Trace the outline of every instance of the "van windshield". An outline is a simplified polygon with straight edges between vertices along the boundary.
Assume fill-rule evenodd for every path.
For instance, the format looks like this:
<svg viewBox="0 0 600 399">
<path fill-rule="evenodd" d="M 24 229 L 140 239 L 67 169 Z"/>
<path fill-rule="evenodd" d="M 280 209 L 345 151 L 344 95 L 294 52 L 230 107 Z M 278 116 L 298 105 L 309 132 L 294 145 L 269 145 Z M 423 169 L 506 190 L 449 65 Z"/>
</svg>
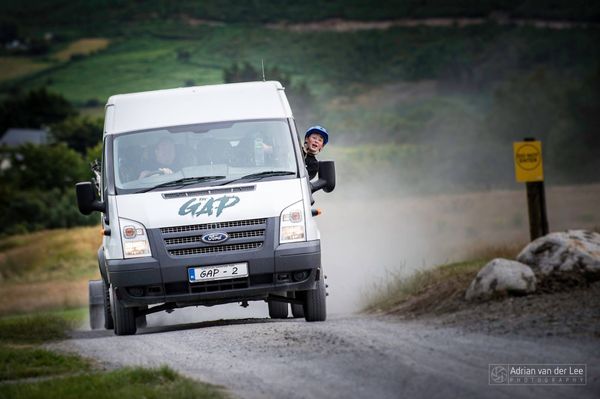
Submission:
<svg viewBox="0 0 600 399">
<path fill-rule="evenodd" d="M 180 126 L 122 134 L 114 137 L 113 156 L 116 188 L 122 193 L 142 192 L 154 188 L 178 188 L 178 184 L 209 185 L 224 184 L 235 179 L 243 182 L 245 176 L 261 174 L 274 179 L 290 178 L 296 176 L 298 171 L 290 128 L 286 120 L 262 120 Z M 292 172 L 290 174 L 276 172 Z"/>
</svg>

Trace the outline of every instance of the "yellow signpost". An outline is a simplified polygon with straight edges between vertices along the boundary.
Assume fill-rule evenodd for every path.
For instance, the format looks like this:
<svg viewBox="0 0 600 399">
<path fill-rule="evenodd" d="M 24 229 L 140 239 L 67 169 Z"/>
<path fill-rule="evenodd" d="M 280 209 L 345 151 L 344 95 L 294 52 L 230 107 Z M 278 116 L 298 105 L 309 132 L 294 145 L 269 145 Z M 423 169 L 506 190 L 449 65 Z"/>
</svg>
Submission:
<svg viewBox="0 0 600 399">
<path fill-rule="evenodd" d="M 515 166 L 515 175 L 517 182 L 522 182 L 526 183 L 530 229 L 530 236 L 532 240 L 548 234 L 548 226 L 544 186 L 543 163 L 541 147 L 541 142 L 531 138 L 527 138 L 522 141 L 513 143 L 513 155 Z"/>
<path fill-rule="evenodd" d="M 513 146 L 515 169 L 515 174 L 517 182 L 526 182 L 543 181 L 543 167 L 541 147 L 541 141 L 522 141 L 520 142 L 514 142 Z"/>
</svg>

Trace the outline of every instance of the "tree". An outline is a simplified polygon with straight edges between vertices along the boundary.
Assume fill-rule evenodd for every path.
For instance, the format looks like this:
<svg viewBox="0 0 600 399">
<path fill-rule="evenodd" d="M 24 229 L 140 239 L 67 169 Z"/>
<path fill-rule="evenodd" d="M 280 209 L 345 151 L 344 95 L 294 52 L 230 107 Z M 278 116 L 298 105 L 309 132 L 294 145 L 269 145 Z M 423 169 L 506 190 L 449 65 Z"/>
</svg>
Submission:
<svg viewBox="0 0 600 399">
<path fill-rule="evenodd" d="M 63 143 L 50 146 L 44 146 L 29 144 L 10 149 L 3 149 L 3 157 L 8 159 L 11 166 L 0 172 L 0 184 L 11 187 L 15 190 L 29 190 L 34 189 L 45 190 L 58 189 L 62 191 L 73 189 L 76 182 L 84 180 L 88 178 L 87 168 L 81 156 L 76 152 Z"/>
<path fill-rule="evenodd" d="M 4 134 L 7 129 L 12 127 L 29 128 L 40 128 L 45 125 L 48 125 L 60 122 L 70 116 L 76 115 L 76 111 L 73 107 L 63 96 L 49 92 L 44 88 L 32 90 L 24 94 L 17 94 L 13 97 L 9 98 L 0 104 L 0 134 Z"/>
<path fill-rule="evenodd" d="M 82 155 L 85 155 L 88 149 L 95 146 L 102 139 L 103 125 L 102 119 L 92 119 L 88 117 L 83 117 L 73 116 L 51 126 L 51 134 L 55 141 L 64 143 Z"/>
</svg>

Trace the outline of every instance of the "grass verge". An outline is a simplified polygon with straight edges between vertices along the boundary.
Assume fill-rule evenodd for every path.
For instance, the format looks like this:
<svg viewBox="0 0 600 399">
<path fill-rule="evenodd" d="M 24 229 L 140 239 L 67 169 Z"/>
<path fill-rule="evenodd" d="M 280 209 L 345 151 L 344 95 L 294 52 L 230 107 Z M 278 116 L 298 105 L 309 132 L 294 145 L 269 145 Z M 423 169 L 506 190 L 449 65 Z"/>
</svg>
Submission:
<svg viewBox="0 0 600 399">
<path fill-rule="evenodd" d="M 67 338 L 67 332 L 81 323 L 86 318 L 86 308 L 61 311 L 21 315 L 6 317 L 0 319 L 0 344 L 14 344 L 18 345 L 37 344 Z"/>
<path fill-rule="evenodd" d="M 38 377 L 61 375 L 72 373 L 89 371 L 92 367 L 91 362 L 75 355 L 61 354 L 38 348 L 4 345 L 0 344 L 0 382 L 10 380 Z"/>
<path fill-rule="evenodd" d="M 466 261 L 442 265 L 423 271 L 419 271 L 406 278 L 402 276 L 392 276 L 387 283 L 374 290 L 375 294 L 370 296 L 364 309 L 365 311 L 392 314 L 400 314 L 406 316 L 417 316 L 427 314 L 438 314 L 452 312 L 460 309 L 465 306 L 464 295 L 468 287 L 480 269 L 492 259 L 497 258 L 514 259 L 526 244 L 521 242 L 515 242 L 496 245 L 476 245 L 466 250 L 466 256 L 471 261 Z"/>
<path fill-rule="evenodd" d="M 56 378 L 33 383 L 23 383 L 0 386 L 0 396 L 17 399 L 24 398 L 32 399 L 37 398 L 59 398 L 63 399 L 72 398 L 82 399 L 87 398 L 101 399 L 142 398 L 150 399 L 179 398 L 223 398 L 228 397 L 217 387 L 200 383 L 181 376 L 167 367 L 158 369 L 126 368 L 110 372 L 104 372 L 60 378 Z"/>
<path fill-rule="evenodd" d="M 374 291 L 378 292 L 370 298 L 364 310 L 368 312 L 374 312 L 390 314 L 401 314 L 407 316 L 417 316 L 425 314 L 437 314 L 451 312 L 459 309 L 463 303 L 464 292 L 477 273 L 487 262 L 486 259 L 448 264 L 418 272 L 407 278 L 394 277 L 388 284 Z"/>
<path fill-rule="evenodd" d="M 0 240 L 0 283 L 28 283 L 46 281 L 71 281 L 95 276 L 97 269 L 96 253 L 102 239 L 97 226 L 68 229 L 47 230 L 28 234 L 10 236 Z"/>
<path fill-rule="evenodd" d="M 0 318 L 0 398 L 124 398 L 226 398 L 227 394 L 219 387 L 191 380 L 180 375 L 166 367 L 154 369 L 136 368 L 124 368 L 108 372 L 98 369 L 93 361 L 71 354 L 54 352 L 37 346 L 42 343 L 66 338 L 68 330 L 81 323 L 85 316 L 85 309 L 68 310 Z"/>
</svg>

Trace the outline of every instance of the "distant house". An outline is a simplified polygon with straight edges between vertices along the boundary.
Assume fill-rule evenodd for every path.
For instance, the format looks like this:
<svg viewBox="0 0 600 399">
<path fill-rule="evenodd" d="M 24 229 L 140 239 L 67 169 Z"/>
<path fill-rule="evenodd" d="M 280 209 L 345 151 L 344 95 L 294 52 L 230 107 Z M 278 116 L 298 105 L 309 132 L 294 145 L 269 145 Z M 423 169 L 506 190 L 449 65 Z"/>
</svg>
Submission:
<svg viewBox="0 0 600 399">
<path fill-rule="evenodd" d="M 13 148 L 28 143 L 39 145 L 43 145 L 48 144 L 48 134 L 47 130 L 37 129 L 9 128 L 0 139 L 0 148 L 5 147 Z M 6 158 L 2 158 L 0 161 L 0 172 L 10 168 L 11 164 L 10 160 Z"/>
<path fill-rule="evenodd" d="M 0 140 L 0 146 L 15 147 L 28 143 L 40 145 L 48 144 L 49 137 L 47 130 L 37 129 L 9 128 L 4 134 Z"/>
</svg>

